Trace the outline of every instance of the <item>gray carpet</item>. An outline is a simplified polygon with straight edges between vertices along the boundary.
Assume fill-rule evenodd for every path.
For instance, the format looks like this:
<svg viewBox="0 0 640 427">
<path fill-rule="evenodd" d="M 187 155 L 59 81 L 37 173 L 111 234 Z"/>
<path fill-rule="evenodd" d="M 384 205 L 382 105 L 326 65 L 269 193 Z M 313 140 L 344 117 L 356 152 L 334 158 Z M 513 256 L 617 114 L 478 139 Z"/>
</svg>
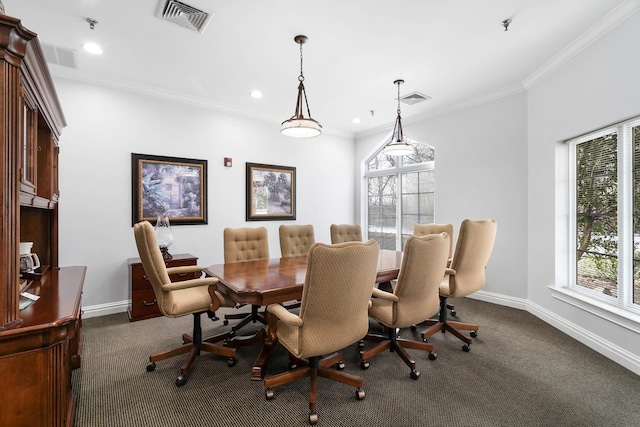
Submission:
<svg viewBox="0 0 640 427">
<path fill-rule="evenodd" d="M 436 345 L 437 360 L 429 361 L 426 353 L 408 350 L 416 358 L 421 377 L 416 381 L 410 379 L 408 368 L 395 353 L 385 352 L 371 359 L 370 369 L 361 371 L 356 345 L 344 350 L 345 371 L 363 376 L 366 397 L 362 402 L 355 399 L 355 389 L 320 378 L 318 396 L 319 426 L 640 426 L 640 377 L 595 352 L 526 312 L 471 299 L 455 301 L 459 321 L 480 322 L 480 331 L 468 353 L 461 351 L 461 342 L 449 334 L 435 334 L 430 341 Z M 182 333 L 191 331 L 191 316 L 178 319 L 159 318 L 130 323 L 125 313 L 88 319 L 83 322 L 84 340 L 82 368 L 73 373 L 73 387 L 78 399 L 75 426 L 82 427 L 254 426 L 308 426 L 308 379 L 276 388 L 274 400 L 265 401 L 263 383 L 249 380 L 251 366 L 260 349 L 247 346 L 238 350 L 238 362 L 234 368 L 227 367 L 225 359 L 207 354 L 200 355 L 187 384 L 179 388 L 173 385 L 184 356 L 158 362 L 155 372 L 146 373 L 147 355 L 179 345 Z M 286 370 L 288 361 L 285 350 L 279 347 L 269 365 L 268 374 Z M 202 320 L 205 337 L 226 330 L 221 321 L 213 322 L 203 315 Z M 419 333 L 404 329 L 402 335 L 419 337 Z M 380 332 L 380 327 L 372 322 L 372 329 Z"/>
</svg>

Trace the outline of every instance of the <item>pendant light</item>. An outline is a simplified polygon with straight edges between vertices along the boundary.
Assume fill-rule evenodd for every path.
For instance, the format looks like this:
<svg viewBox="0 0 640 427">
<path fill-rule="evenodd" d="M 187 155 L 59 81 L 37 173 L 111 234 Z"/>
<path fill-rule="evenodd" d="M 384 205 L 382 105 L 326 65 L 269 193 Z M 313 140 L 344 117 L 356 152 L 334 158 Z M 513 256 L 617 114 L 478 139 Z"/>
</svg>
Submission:
<svg viewBox="0 0 640 427">
<path fill-rule="evenodd" d="M 320 135 L 322 127 L 317 121 L 311 118 L 308 102 L 304 85 L 303 64 L 303 52 L 302 45 L 309 39 L 303 35 L 298 35 L 293 40 L 300 45 L 300 74 L 298 78 L 299 82 L 295 113 L 291 118 L 282 123 L 281 133 L 287 136 L 299 138 L 314 137 Z M 303 112 L 303 96 L 307 112 L 308 118 L 305 118 Z"/>
<path fill-rule="evenodd" d="M 393 82 L 398 86 L 398 97 L 397 116 L 390 142 L 388 144 L 383 150 L 383 155 L 402 156 L 412 154 L 414 153 L 414 149 L 407 141 L 403 133 L 401 120 L 400 99 L 400 84 L 404 83 L 404 80 L 398 79 Z"/>
</svg>

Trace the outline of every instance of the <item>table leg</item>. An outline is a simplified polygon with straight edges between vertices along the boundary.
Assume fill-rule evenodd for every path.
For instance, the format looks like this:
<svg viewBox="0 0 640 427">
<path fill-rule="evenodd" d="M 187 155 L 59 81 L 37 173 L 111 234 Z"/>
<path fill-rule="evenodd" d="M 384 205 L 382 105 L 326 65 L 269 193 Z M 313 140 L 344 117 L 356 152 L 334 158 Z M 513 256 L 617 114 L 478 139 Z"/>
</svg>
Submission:
<svg viewBox="0 0 640 427">
<path fill-rule="evenodd" d="M 271 354 L 277 345 L 277 337 L 275 333 L 275 329 L 278 318 L 268 312 L 265 313 L 267 324 L 265 329 L 263 349 L 253 365 L 252 370 L 251 380 L 258 381 L 262 381 L 265 375 L 266 367 Z"/>
</svg>

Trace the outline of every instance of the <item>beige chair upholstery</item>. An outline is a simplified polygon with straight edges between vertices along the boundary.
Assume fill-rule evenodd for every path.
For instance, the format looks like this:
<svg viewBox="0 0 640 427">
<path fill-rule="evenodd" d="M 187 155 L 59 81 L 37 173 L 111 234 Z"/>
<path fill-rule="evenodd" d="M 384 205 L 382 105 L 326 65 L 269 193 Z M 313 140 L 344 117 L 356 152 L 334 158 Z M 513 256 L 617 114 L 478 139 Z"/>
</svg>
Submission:
<svg viewBox="0 0 640 427">
<path fill-rule="evenodd" d="M 280 225 L 279 230 L 279 237 L 281 252 L 283 258 L 307 255 L 310 247 L 315 241 L 314 230 L 313 225 Z"/>
<path fill-rule="evenodd" d="M 223 232 L 224 248 L 224 262 L 229 263 L 252 260 L 269 258 L 269 252 L 268 233 L 266 227 L 251 228 L 247 226 L 242 228 L 225 228 Z"/>
<path fill-rule="evenodd" d="M 439 319 L 427 321 L 431 326 L 422 333 L 422 338 L 426 340 L 438 331 L 450 332 L 464 342 L 462 349 L 468 351 L 472 340 L 462 334 L 461 330 L 469 330 L 471 337 L 477 336 L 478 325 L 447 320 L 446 307 L 448 298 L 460 298 L 471 294 L 481 289 L 485 284 L 486 280 L 485 269 L 493 249 L 497 230 L 497 224 L 495 220 L 474 220 L 464 219 L 461 224 L 450 268 L 445 271 L 445 275 L 440 285 L 440 310 Z"/>
<path fill-rule="evenodd" d="M 272 315 L 269 324 L 270 335 L 287 349 L 294 369 L 264 378 L 265 393 L 268 400 L 274 397 L 273 387 L 289 383 L 302 378 L 310 377 L 309 405 L 310 409 L 309 420 L 312 425 L 317 421 L 316 402 L 317 376 L 323 377 L 355 387 L 358 399 L 364 399 L 363 378 L 329 368 L 336 363 L 340 369 L 343 365 L 340 350 L 360 340 L 368 331 L 368 307 L 377 271 L 379 245 L 374 239 L 367 242 L 349 242 L 333 245 L 315 243 L 310 249 L 299 315 L 294 314 L 278 304 L 268 305 L 267 310 Z"/>
<path fill-rule="evenodd" d="M 432 234 L 438 234 L 443 232 L 447 233 L 450 237 L 449 252 L 449 257 L 447 267 L 449 267 L 451 262 L 452 255 L 452 251 L 454 239 L 453 232 L 453 224 L 441 224 L 431 223 L 429 224 L 414 224 L 413 235 L 416 236 L 422 236 Z M 448 303 L 446 308 L 450 310 L 451 315 L 455 316 L 456 312 L 454 306 Z"/>
<path fill-rule="evenodd" d="M 223 233 L 224 257 L 224 263 L 231 263 L 261 259 L 269 259 L 269 253 L 268 230 L 264 227 L 259 227 L 255 228 L 247 227 L 239 228 L 224 228 Z M 230 320 L 235 320 L 240 319 L 240 322 L 232 327 L 231 335 L 234 336 L 237 331 L 248 324 L 257 322 L 266 323 L 264 316 L 259 310 L 260 306 L 252 304 L 251 313 L 227 314 L 223 323 L 228 326 Z M 244 305 L 238 305 L 237 309 Z"/>
<path fill-rule="evenodd" d="M 357 241 L 361 242 L 363 239 L 361 230 L 361 226 L 358 224 L 333 224 L 330 226 L 331 242 L 332 244 L 341 243 L 349 241 Z"/>
<path fill-rule="evenodd" d="M 369 366 L 368 359 L 387 349 L 399 355 L 411 370 L 410 375 L 412 379 L 417 380 L 421 374 L 416 369 L 416 363 L 404 348 L 428 351 L 430 360 L 435 360 L 434 346 L 429 343 L 398 338 L 398 329 L 410 327 L 427 319 L 436 314 L 439 308 L 439 287 L 444 274 L 447 262 L 450 237 L 445 233 L 420 236 L 410 236 L 406 241 L 400 270 L 397 283 L 392 294 L 375 288 L 369 311 L 369 316 L 384 326 L 388 336 L 368 333 L 364 340 L 378 343 L 368 350 L 361 351 L 361 368 L 366 370 Z"/>
<path fill-rule="evenodd" d="M 236 349 L 224 347 L 216 343 L 227 338 L 230 334 L 221 334 L 203 341 L 200 320 L 201 313 L 212 312 L 221 306 L 233 307 L 235 303 L 216 290 L 217 279 L 208 277 L 176 282 L 171 282 L 169 274 L 193 273 L 202 271 L 198 266 L 187 266 L 167 268 L 156 240 L 154 230 L 149 222 L 144 221 L 134 225 L 134 235 L 139 255 L 146 274 L 153 288 L 159 309 L 164 316 L 175 318 L 192 314 L 194 323 L 192 336 L 185 334 L 181 337 L 184 344 L 180 347 L 150 356 L 147 371 L 153 371 L 156 366 L 155 362 L 186 353 L 190 353 L 181 368 L 181 372 L 176 381 L 176 385 L 181 386 L 186 384 L 193 362 L 202 350 L 227 357 L 229 366 L 234 366 L 236 362 Z"/>
</svg>

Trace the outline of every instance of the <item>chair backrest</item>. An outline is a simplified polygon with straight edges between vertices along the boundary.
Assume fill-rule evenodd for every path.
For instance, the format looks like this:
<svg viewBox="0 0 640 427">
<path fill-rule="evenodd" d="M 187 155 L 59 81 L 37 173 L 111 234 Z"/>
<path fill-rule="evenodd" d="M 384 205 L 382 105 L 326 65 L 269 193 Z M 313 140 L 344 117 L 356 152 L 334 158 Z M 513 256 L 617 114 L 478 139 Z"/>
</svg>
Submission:
<svg viewBox="0 0 640 427">
<path fill-rule="evenodd" d="M 354 343 L 366 335 L 369 326 L 368 315 L 368 306 L 376 276 L 379 251 L 379 244 L 373 239 L 366 242 L 348 242 L 332 245 L 316 242 L 310 249 L 299 315 L 303 321 L 302 329 L 298 336 L 302 357 L 308 357 L 327 354 L 340 350 Z"/>
<path fill-rule="evenodd" d="M 167 295 L 160 287 L 164 284 L 170 283 L 170 279 L 166 269 L 166 265 L 156 240 L 156 238 L 153 226 L 147 221 L 144 221 L 134 224 L 134 235 L 138 251 L 145 273 L 151 284 L 154 291 L 158 307 L 163 315 L 168 316 L 169 314 L 165 309 L 165 302 Z"/>
<path fill-rule="evenodd" d="M 485 269 L 493 249 L 498 225 L 494 219 L 486 220 L 474 220 L 464 219 L 461 224 L 451 265 L 451 269 L 455 270 L 456 274 L 449 277 L 449 286 L 452 297 L 460 297 L 468 295 L 482 288 L 486 281 Z"/>
<path fill-rule="evenodd" d="M 352 241 L 362 242 L 363 239 L 361 230 L 361 226 L 358 224 L 332 224 L 330 227 L 331 243 L 334 244 Z"/>
<path fill-rule="evenodd" d="M 266 227 L 249 228 L 251 227 L 244 227 L 240 228 L 225 228 L 223 233 L 224 247 L 224 262 L 229 263 L 269 258 L 269 250 L 268 233 Z"/>
<path fill-rule="evenodd" d="M 282 257 L 290 257 L 307 255 L 310 248 L 315 241 L 314 230 L 313 225 L 280 225 L 279 230 L 279 238 Z"/>
<path fill-rule="evenodd" d="M 421 236 L 433 234 L 438 234 L 444 232 L 449 235 L 449 258 L 453 257 L 452 256 L 453 242 L 454 242 L 453 233 L 453 224 L 440 224 L 432 223 L 430 224 L 414 224 L 413 233 L 414 236 Z"/>
<path fill-rule="evenodd" d="M 448 258 L 448 250 L 450 238 L 448 234 L 443 232 L 439 234 L 433 234 L 422 236 L 409 236 L 405 243 L 401 267 L 394 293 L 399 299 L 395 307 L 394 320 L 396 327 L 404 328 L 421 322 L 437 313 L 439 309 L 439 288 L 444 276 Z"/>
</svg>

